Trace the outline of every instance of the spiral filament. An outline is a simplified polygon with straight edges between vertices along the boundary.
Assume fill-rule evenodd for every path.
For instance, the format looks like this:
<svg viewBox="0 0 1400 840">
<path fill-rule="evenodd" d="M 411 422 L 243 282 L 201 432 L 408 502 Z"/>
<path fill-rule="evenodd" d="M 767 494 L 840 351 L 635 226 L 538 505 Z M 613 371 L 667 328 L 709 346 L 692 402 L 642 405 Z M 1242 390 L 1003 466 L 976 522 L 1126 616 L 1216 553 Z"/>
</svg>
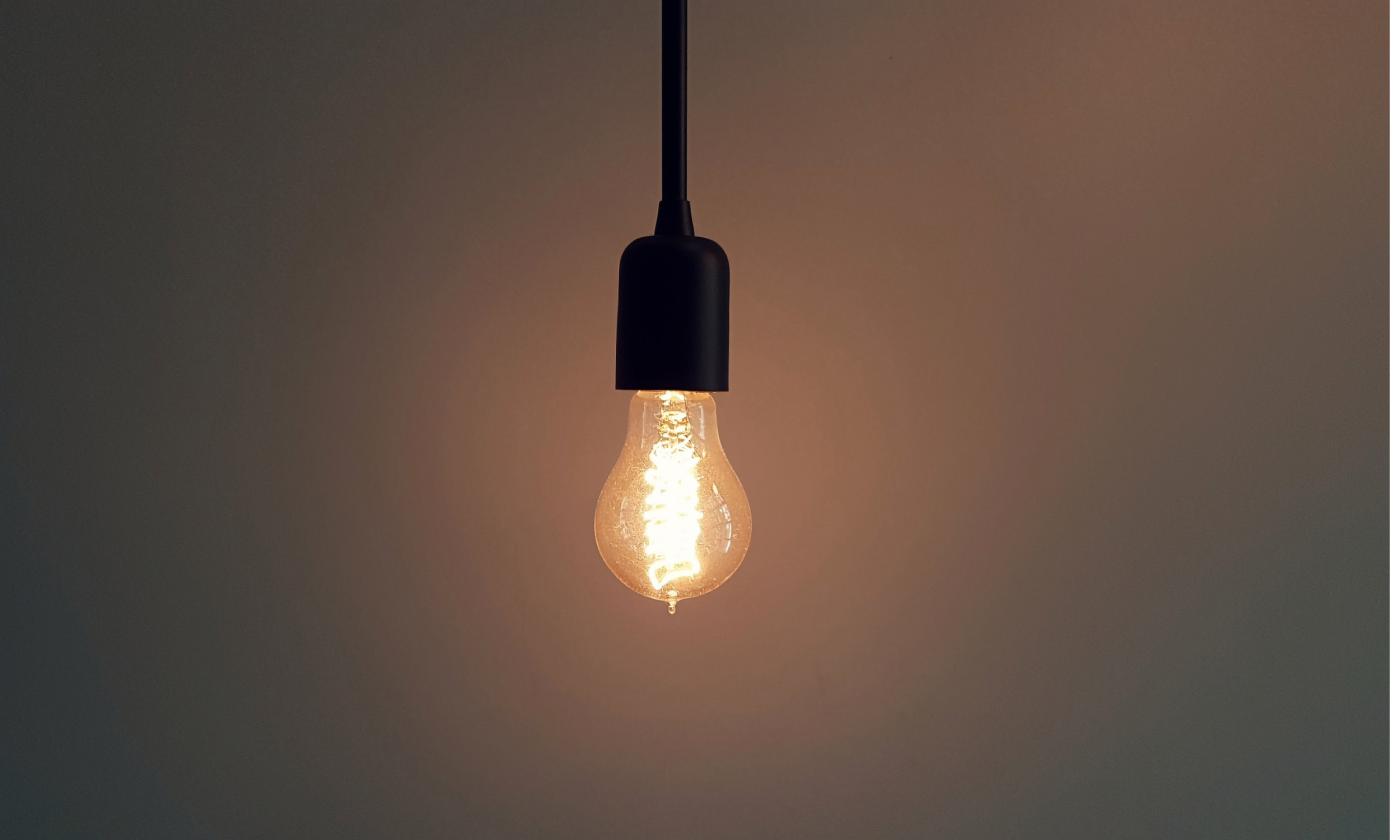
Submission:
<svg viewBox="0 0 1400 840">
<path fill-rule="evenodd" d="M 658 421 L 658 439 L 650 451 L 650 468 L 645 471 L 644 478 L 649 490 L 643 511 L 646 556 L 655 560 L 647 567 L 648 577 L 654 589 L 659 591 L 672 581 L 697 575 L 701 570 L 695 547 L 700 536 L 699 483 L 696 470 L 698 461 L 684 395 L 673 390 L 662 393 Z"/>
</svg>

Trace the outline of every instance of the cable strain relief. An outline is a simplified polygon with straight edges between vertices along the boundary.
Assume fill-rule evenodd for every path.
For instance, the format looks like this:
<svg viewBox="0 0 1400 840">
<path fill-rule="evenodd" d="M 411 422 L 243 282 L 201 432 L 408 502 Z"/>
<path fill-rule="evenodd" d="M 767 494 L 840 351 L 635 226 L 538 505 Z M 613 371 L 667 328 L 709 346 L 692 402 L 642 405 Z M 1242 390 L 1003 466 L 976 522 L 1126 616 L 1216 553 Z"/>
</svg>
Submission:
<svg viewBox="0 0 1400 840">
<path fill-rule="evenodd" d="M 669 235 L 694 236 L 694 231 L 690 203 L 684 199 L 664 199 L 659 202 L 655 231 L 655 235 Z"/>
</svg>

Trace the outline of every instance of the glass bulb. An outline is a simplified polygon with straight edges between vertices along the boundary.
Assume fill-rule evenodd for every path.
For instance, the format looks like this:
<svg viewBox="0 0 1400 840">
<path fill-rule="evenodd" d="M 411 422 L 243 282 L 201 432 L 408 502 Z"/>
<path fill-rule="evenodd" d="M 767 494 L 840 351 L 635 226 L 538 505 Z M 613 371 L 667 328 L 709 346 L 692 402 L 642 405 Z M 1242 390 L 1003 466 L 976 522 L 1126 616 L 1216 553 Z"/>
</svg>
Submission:
<svg viewBox="0 0 1400 840">
<path fill-rule="evenodd" d="M 714 398 L 708 393 L 672 391 L 639 391 L 631 398 L 627 435 L 620 455 L 605 483 L 594 514 L 595 539 L 604 562 L 621 582 L 639 594 L 667 603 L 672 614 L 678 601 L 703 595 L 720 586 L 737 570 L 751 542 L 752 518 L 747 496 L 720 443 Z"/>
</svg>

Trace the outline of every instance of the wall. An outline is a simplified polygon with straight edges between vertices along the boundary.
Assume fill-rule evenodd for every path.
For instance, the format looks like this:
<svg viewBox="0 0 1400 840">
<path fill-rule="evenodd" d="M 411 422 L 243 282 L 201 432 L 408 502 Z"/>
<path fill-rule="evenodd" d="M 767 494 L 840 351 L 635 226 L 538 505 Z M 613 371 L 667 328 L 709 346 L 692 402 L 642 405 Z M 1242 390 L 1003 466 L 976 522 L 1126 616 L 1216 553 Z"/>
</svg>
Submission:
<svg viewBox="0 0 1400 840">
<path fill-rule="evenodd" d="M 1378 837 L 1386 822 L 1386 9 L 1381 3 L 1227 2 L 1120 3 L 702 2 L 691 8 L 691 193 L 698 231 L 723 243 L 733 264 L 733 390 L 719 399 L 725 443 L 756 512 L 755 545 L 737 577 L 673 617 L 613 581 L 591 542 L 592 503 L 622 441 L 627 395 L 611 390 L 616 261 L 627 241 L 650 231 L 658 186 L 656 3 L 25 5 L 0 30 L 14 112 L 0 271 L 0 552 L 13 574 L 6 836 L 357 836 Z"/>
</svg>

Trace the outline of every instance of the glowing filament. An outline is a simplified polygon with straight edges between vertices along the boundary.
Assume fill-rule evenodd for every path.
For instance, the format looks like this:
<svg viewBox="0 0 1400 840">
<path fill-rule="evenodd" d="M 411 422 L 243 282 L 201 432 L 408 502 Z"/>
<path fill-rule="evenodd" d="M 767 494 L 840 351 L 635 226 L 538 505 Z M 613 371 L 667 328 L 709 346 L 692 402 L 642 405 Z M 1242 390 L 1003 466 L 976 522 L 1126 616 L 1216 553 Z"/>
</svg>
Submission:
<svg viewBox="0 0 1400 840">
<path fill-rule="evenodd" d="M 658 426 L 659 438 L 650 451 L 650 468 L 645 471 L 644 480 L 650 489 L 643 512 L 647 556 L 656 559 L 646 569 L 653 588 L 660 590 L 673 580 L 698 575 L 701 570 L 696 548 L 700 532 L 699 483 L 695 468 L 698 462 L 683 394 L 668 391 L 662 394 Z"/>
</svg>

